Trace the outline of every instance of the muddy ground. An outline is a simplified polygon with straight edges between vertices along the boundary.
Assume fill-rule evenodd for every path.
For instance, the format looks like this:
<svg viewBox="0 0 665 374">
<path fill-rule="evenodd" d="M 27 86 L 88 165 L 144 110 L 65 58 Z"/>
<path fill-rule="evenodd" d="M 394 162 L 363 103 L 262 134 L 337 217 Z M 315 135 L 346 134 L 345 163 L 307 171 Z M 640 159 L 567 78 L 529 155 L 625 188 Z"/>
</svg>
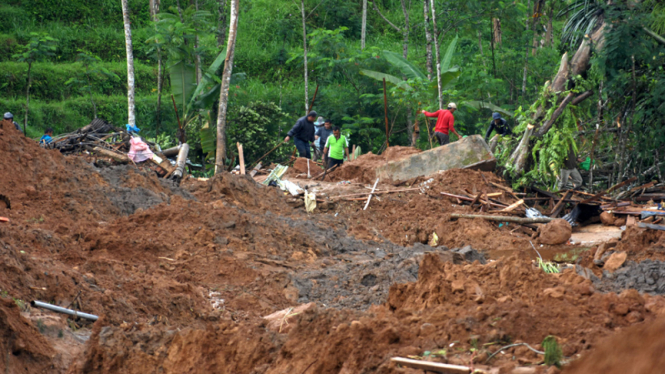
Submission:
<svg viewBox="0 0 665 374">
<path fill-rule="evenodd" d="M 493 173 L 454 170 L 438 174 L 421 190 L 377 196 L 366 211 L 362 201 L 328 202 L 312 215 L 279 190 L 257 184 L 250 177 L 223 174 L 204 182 L 189 178 L 177 186 L 133 165 L 97 168 L 80 157 L 68 157 L 42 149 L 12 128 L 0 128 L 0 193 L 8 198 L 0 202 L 0 215 L 11 220 L 0 224 L 0 336 L 0 371 L 15 373 L 306 373 L 418 373 L 389 363 L 392 356 L 423 356 L 427 352 L 438 352 L 437 361 L 475 366 L 487 364 L 506 372 L 516 366 L 535 366 L 539 372 L 556 370 L 540 365 L 544 358 L 523 346 L 511 347 L 489 359 L 502 346 L 522 341 L 538 349 L 545 336 L 554 335 L 569 359 L 582 362 L 602 339 L 628 327 L 652 323 L 665 313 L 665 303 L 660 286 L 665 276 L 655 253 L 660 253 L 663 237 L 640 229 L 628 230 L 612 251 L 628 253 L 628 261 L 612 274 L 593 262 L 594 247 L 560 275 L 547 274 L 534 266 L 529 231 L 480 220 L 450 220 L 451 212 L 471 212 L 470 208 L 439 193 L 495 192 L 490 183 L 504 183 Z M 31 300 L 39 300 L 101 316 L 97 322 L 75 319 L 30 307 Z M 273 330 L 262 316 L 310 302 L 314 307 L 289 317 L 287 333 Z M 379 162 L 381 156 L 367 155 L 345 167 L 349 176 L 362 183 L 372 179 L 363 163 Z M 540 247 L 545 251 L 571 251 L 570 245 Z M 394 158 L 414 151 L 396 148 Z M 427 180 L 415 180 L 400 188 L 418 186 Z M 439 239 L 435 245 L 430 240 L 435 232 Z"/>
</svg>

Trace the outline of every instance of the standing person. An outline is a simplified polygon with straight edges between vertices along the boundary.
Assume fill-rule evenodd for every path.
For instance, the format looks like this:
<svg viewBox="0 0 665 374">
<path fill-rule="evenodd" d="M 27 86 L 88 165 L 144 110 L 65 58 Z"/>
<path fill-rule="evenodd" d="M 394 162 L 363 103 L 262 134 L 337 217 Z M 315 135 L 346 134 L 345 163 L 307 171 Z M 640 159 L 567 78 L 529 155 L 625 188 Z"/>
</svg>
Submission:
<svg viewBox="0 0 665 374">
<path fill-rule="evenodd" d="M 289 141 L 292 137 L 300 157 L 311 159 L 310 145 L 314 143 L 314 135 L 315 131 L 314 126 L 314 121 L 316 120 L 317 114 L 315 111 L 311 111 L 308 115 L 297 120 L 295 124 L 287 134 L 284 140 L 285 143 Z"/>
<path fill-rule="evenodd" d="M 422 112 L 425 116 L 430 117 L 437 118 L 434 134 L 440 145 L 445 145 L 449 143 L 449 131 L 452 131 L 460 140 L 462 137 L 454 128 L 454 118 L 453 114 L 457 108 L 456 104 L 452 102 L 448 104 L 447 110 L 440 109 L 435 112 L 431 113 L 424 110 Z"/>
<path fill-rule="evenodd" d="M 49 127 L 45 130 L 44 135 L 40 138 L 39 143 L 41 145 L 46 145 L 52 142 L 53 129 Z"/>
<path fill-rule="evenodd" d="M 568 155 L 564 162 L 564 166 L 561 170 L 560 175 L 559 190 L 563 190 L 565 188 L 569 185 L 569 179 L 572 179 L 572 189 L 579 189 L 583 183 L 583 179 L 581 175 L 577 169 L 577 164 L 578 160 L 573 147 L 572 144 L 569 149 Z"/>
<path fill-rule="evenodd" d="M 325 121 L 323 117 L 319 116 L 315 123 L 314 121 L 315 131 L 315 140 L 313 150 L 313 160 L 316 161 L 322 159 L 322 145 L 316 135 L 320 129 L 324 126 Z"/>
<path fill-rule="evenodd" d="M 13 114 L 9 112 L 5 112 L 3 118 L 3 124 L 11 125 L 13 124 L 18 131 L 21 131 L 21 129 L 19 125 L 14 121 L 13 120 Z"/>
<path fill-rule="evenodd" d="M 335 165 L 342 165 L 344 161 L 344 154 L 349 160 L 348 142 L 347 138 L 341 134 L 341 129 L 337 126 L 332 129 L 332 135 L 328 137 L 325 143 L 324 150 L 323 149 L 324 154 L 327 158 L 327 167 L 331 168 Z"/>
<path fill-rule="evenodd" d="M 487 131 L 485 136 L 485 140 L 487 143 L 492 132 L 492 131 L 496 131 L 497 134 L 504 136 L 508 135 L 512 135 L 512 132 L 506 120 L 501 117 L 500 113 L 494 111 L 493 118 Z"/>
<path fill-rule="evenodd" d="M 317 147 L 317 152 L 321 157 L 321 159 L 325 158 L 326 156 L 323 151 L 325 144 L 327 140 L 333 133 L 333 126 L 331 120 L 328 119 L 323 122 L 323 126 L 318 128 L 315 133 L 315 143 Z"/>
</svg>

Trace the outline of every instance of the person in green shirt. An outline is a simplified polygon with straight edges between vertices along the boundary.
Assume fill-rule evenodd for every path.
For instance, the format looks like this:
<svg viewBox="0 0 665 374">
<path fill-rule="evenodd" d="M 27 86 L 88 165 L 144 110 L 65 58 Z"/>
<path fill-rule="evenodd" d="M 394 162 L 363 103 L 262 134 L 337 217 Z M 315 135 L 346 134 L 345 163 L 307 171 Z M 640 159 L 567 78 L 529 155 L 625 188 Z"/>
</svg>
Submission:
<svg viewBox="0 0 665 374">
<path fill-rule="evenodd" d="M 327 157 L 327 165 L 329 169 L 336 165 L 342 165 L 344 161 L 344 155 L 349 159 L 348 140 L 345 136 L 341 135 L 341 129 L 336 126 L 333 129 L 333 133 L 326 141 L 323 152 L 324 156 Z"/>
</svg>

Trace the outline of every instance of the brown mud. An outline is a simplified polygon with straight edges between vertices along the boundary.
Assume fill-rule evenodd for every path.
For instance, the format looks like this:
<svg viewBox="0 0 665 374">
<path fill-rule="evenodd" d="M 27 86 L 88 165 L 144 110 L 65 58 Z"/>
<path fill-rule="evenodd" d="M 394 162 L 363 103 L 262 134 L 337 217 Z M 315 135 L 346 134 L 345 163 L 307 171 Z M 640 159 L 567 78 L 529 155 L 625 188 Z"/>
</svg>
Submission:
<svg viewBox="0 0 665 374">
<path fill-rule="evenodd" d="M 388 359 L 445 350 L 435 360 L 462 365 L 483 364 L 500 346 L 523 341 L 538 349 L 545 335 L 555 335 L 567 356 L 586 355 L 601 339 L 629 326 L 652 321 L 665 313 L 665 299 L 618 286 L 608 293 L 585 272 L 580 276 L 571 268 L 556 276 L 534 267 L 530 237 L 514 226 L 479 220 L 450 220 L 450 213 L 473 211 L 439 192 L 475 194 L 492 190 L 488 182 L 503 183 L 495 174 L 454 169 L 406 184 L 423 190 L 376 196 L 365 211 L 363 201 L 345 201 L 330 205 L 326 213 L 307 214 L 278 189 L 258 185 L 250 177 L 222 174 L 204 182 L 191 178 L 176 186 L 137 166 L 97 168 L 82 157 L 65 157 L 54 151 L 44 150 L 12 128 L 0 128 L 0 193 L 10 200 L 11 209 L 0 202 L 0 215 L 11 220 L 0 224 L 0 336 L 0 372 L 93 373 L 296 373 L 419 372 L 395 367 Z M 543 358 L 524 347 L 512 347 L 488 363 L 502 367 L 540 364 Z M 39 300 L 101 316 L 97 323 L 79 320 L 26 306 L 30 300 Z M 262 317 L 310 301 L 316 306 L 288 317 L 288 334 L 275 332 Z M 615 248 L 634 242 L 634 252 L 657 245 L 660 239 L 630 229 Z M 389 159 L 399 158 L 416 150 L 396 147 L 386 152 Z M 354 173 L 347 174 L 363 184 L 374 182 L 367 170 Z M 540 247 L 546 250 L 570 249 L 567 245 Z M 369 162 L 379 156 L 364 155 Z M 504 251 L 512 256 L 496 256 Z"/>
</svg>

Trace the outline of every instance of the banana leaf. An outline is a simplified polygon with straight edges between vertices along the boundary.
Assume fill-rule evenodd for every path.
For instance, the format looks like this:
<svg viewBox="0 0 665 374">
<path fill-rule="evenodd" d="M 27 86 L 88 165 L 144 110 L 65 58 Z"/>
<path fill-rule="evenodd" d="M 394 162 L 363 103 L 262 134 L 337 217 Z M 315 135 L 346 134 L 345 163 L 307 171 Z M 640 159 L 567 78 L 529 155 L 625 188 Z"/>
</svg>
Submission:
<svg viewBox="0 0 665 374">
<path fill-rule="evenodd" d="M 490 110 L 494 112 L 498 112 L 508 117 L 512 117 L 514 115 L 513 112 L 504 109 L 496 105 L 489 103 L 481 101 L 465 101 L 460 104 L 468 106 L 477 110 L 486 109 Z"/>
<path fill-rule="evenodd" d="M 216 75 L 217 70 L 222 66 L 225 60 L 226 56 L 226 48 L 224 48 L 218 55 L 205 72 L 202 76 L 201 82 L 199 84 L 196 88 L 188 102 L 186 112 L 190 112 L 192 110 L 195 103 L 200 94 L 205 90 L 208 85 L 214 81 L 220 84 L 221 80 Z"/>
<path fill-rule="evenodd" d="M 192 97 L 196 88 L 195 83 L 196 82 L 195 69 L 193 65 L 185 63 L 184 61 L 179 61 L 169 67 L 172 92 L 174 96 L 177 105 L 180 106 L 182 112 L 180 113 L 184 119 L 186 113 L 187 105 Z"/>
<path fill-rule="evenodd" d="M 392 75 L 379 72 L 365 69 L 361 69 L 360 74 L 364 75 L 377 80 L 381 81 L 385 78 L 387 82 L 394 84 L 399 87 L 409 90 L 412 88 L 405 81 L 399 78 Z"/>
<path fill-rule="evenodd" d="M 443 59 L 441 62 L 440 69 L 442 73 L 450 69 L 450 67 L 452 60 L 456 47 L 459 38 L 457 35 L 451 42 L 448 47 L 445 54 Z"/>
<path fill-rule="evenodd" d="M 426 75 L 421 71 L 414 65 L 408 61 L 398 54 L 390 51 L 383 51 L 383 54 L 387 61 L 397 68 L 409 79 L 427 79 Z"/>
</svg>

